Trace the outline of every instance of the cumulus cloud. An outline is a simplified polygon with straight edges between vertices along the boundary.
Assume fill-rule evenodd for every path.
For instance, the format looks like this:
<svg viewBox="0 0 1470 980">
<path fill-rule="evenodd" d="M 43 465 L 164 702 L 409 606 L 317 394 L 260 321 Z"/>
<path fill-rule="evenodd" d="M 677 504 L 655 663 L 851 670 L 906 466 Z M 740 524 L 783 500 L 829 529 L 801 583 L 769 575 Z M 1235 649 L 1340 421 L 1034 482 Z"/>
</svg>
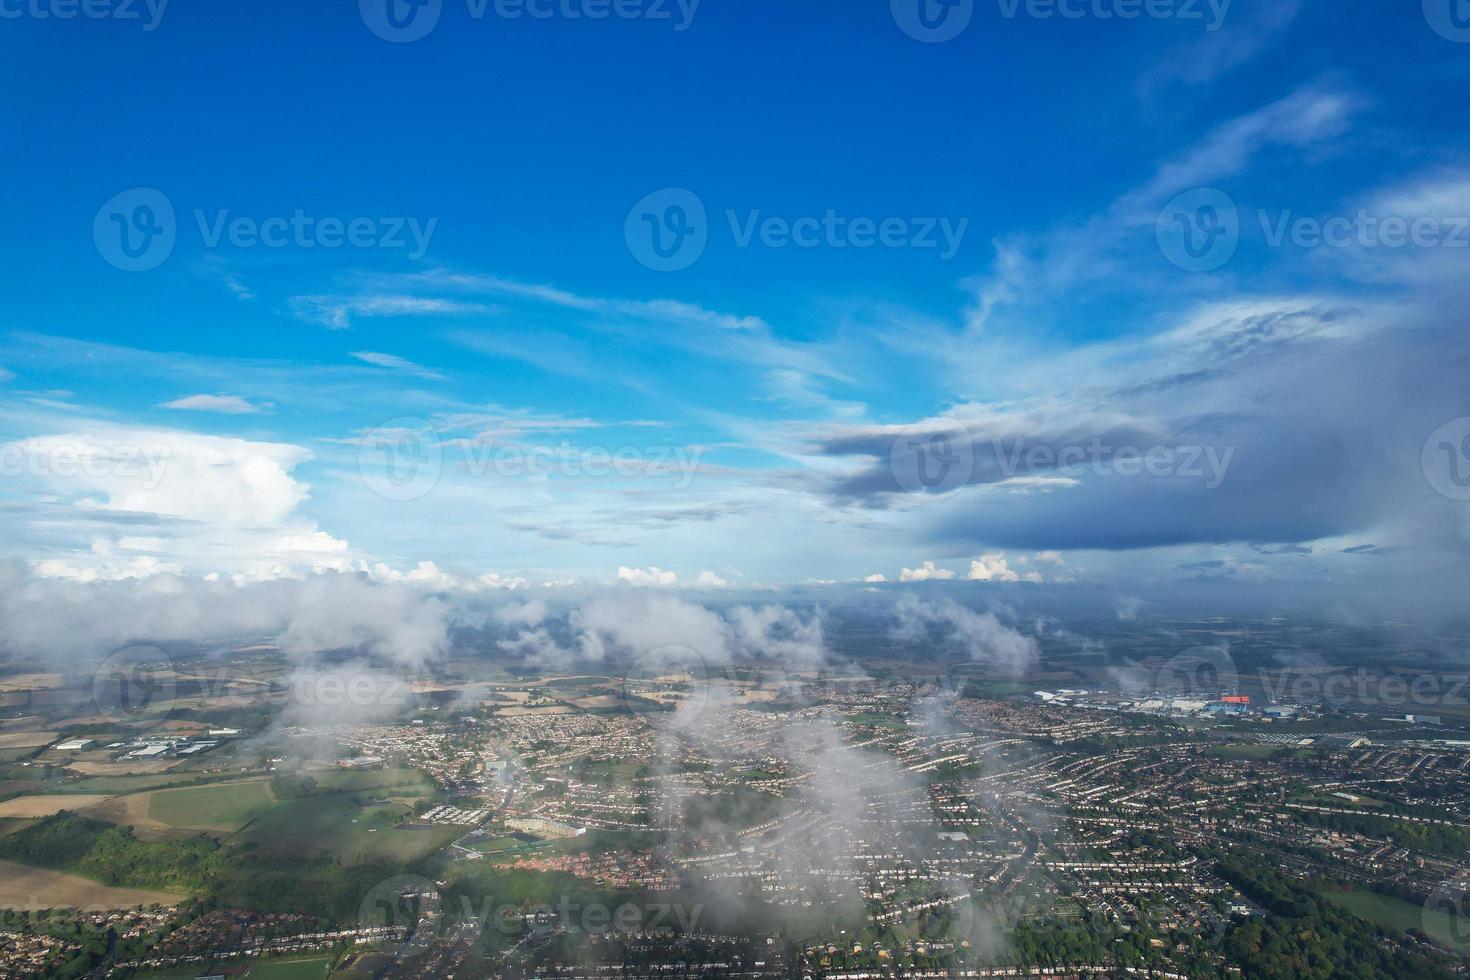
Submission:
<svg viewBox="0 0 1470 980">
<path fill-rule="evenodd" d="M 258 442 L 179 431 L 99 427 L 83 431 L 34 437 L 0 447 L 23 460 L 27 474 L 54 493 L 72 500 L 79 506 L 172 517 L 219 526 L 269 526 L 281 524 L 309 494 L 309 487 L 293 478 L 292 469 L 315 457 L 308 449 L 290 444 Z"/>
<path fill-rule="evenodd" d="M 956 578 L 956 573 L 952 570 L 937 567 L 933 561 L 926 560 L 917 569 L 905 568 L 901 570 L 900 581 L 906 583 L 915 582 L 950 580 Z"/>
<path fill-rule="evenodd" d="M 672 587 L 678 585 L 678 577 L 675 572 L 662 570 L 655 565 L 645 569 L 620 566 L 617 572 L 618 580 L 637 587 Z"/>
<path fill-rule="evenodd" d="M 0 646 L 11 655 L 42 657 L 64 663 L 102 654 L 131 642 L 211 644 L 260 637 L 274 638 L 287 653 L 304 661 L 324 651 L 348 649 L 383 657 L 404 665 L 420 665 L 447 649 L 451 609 L 444 600 L 417 587 L 375 580 L 365 575 L 330 572 L 304 578 L 247 582 L 189 577 L 170 573 L 110 580 L 42 577 L 19 562 L 0 563 Z"/>
</svg>

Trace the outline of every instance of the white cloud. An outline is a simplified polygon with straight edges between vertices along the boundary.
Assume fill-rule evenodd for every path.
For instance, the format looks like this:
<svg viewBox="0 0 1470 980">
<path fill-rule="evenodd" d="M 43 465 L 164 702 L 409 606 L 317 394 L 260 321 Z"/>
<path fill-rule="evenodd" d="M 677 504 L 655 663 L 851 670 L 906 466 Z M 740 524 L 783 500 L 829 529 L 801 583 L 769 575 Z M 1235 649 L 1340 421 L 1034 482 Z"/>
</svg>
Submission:
<svg viewBox="0 0 1470 980">
<path fill-rule="evenodd" d="M 625 582 L 637 587 L 672 587 L 678 585 L 678 577 L 675 572 L 663 570 L 654 565 L 644 569 L 621 566 L 616 573 L 619 581 Z"/>
<path fill-rule="evenodd" d="M 866 583 L 874 584 L 879 583 L 883 583 L 887 581 L 886 576 L 880 573 L 876 573 L 867 576 L 862 580 Z"/>
<path fill-rule="evenodd" d="M 180 398 L 160 404 L 159 408 L 207 412 L 222 414 L 260 414 L 264 409 L 239 396 L 224 394 L 197 394 Z"/>
<path fill-rule="evenodd" d="M 925 560 L 919 568 L 915 569 L 905 568 L 901 570 L 900 582 L 921 582 L 935 580 L 950 580 L 956 578 L 956 573 L 951 570 L 936 567 L 935 562 Z"/>
<path fill-rule="evenodd" d="M 428 380 L 445 380 L 445 376 L 403 357 L 385 353 L 369 351 L 350 351 L 350 356 L 365 363 L 384 368 L 404 372 Z"/>
<path fill-rule="evenodd" d="M 352 296 L 310 295 L 293 297 L 288 301 L 293 313 L 302 319 L 335 329 L 348 329 L 356 317 L 382 317 L 444 315 L 460 315 L 491 312 L 491 308 L 482 304 L 436 298 L 401 295 L 370 295 Z"/>
<path fill-rule="evenodd" d="M 1015 571 L 1010 569 L 1004 553 L 996 553 L 983 556 L 971 562 L 967 577 L 969 581 L 1014 583 L 1021 581 L 1021 576 Z M 1028 581 L 1032 580 L 1028 575 Z"/>
<path fill-rule="evenodd" d="M 991 665 L 1015 675 L 1022 674 L 1039 659 L 1039 647 L 1035 640 L 1003 624 L 993 613 L 978 613 L 949 599 L 925 602 L 910 593 L 900 598 L 894 609 L 898 622 L 893 632 L 897 638 L 911 642 L 921 640 L 935 633 L 943 640 L 958 644 L 973 662 Z"/>
<path fill-rule="evenodd" d="M 309 487 L 290 476 L 293 468 L 315 457 L 308 449 L 288 444 L 257 442 L 172 430 L 125 429 L 101 426 L 85 431 L 31 438 L 3 447 L 24 459 L 28 473 L 60 498 L 70 498 L 79 507 L 157 515 L 195 521 L 218 527 L 279 526 L 309 494 Z"/>
</svg>

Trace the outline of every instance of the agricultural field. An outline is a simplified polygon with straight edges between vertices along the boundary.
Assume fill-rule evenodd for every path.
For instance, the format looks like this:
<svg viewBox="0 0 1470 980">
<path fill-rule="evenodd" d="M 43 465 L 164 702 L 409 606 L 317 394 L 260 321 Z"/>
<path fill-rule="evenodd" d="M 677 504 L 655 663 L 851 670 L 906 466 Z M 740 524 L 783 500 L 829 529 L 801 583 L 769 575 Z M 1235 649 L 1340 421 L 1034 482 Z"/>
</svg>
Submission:
<svg viewBox="0 0 1470 980">
<path fill-rule="evenodd" d="M 245 975 L 250 980 L 320 980 L 328 975 L 332 961 L 324 956 L 301 959 L 281 959 L 253 963 Z"/>
<path fill-rule="evenodd" d="M 0 908 L 21 909 L 75 907 L 88 908 L 124 908 L 156 904 L 173 905 L 185 896 L 161 891 L 107 886 L 80 876 L 0 860 Z"/>
<path fill-rule="evenodd" d="M 327 851 L 348 864 L 378 859 L 415 860 L 439 849 L 464 832 L 463 828 L 431 827 L 420 829 L 402 829 L 398 826 L 409 813 L 408 808 L 399 804 L 361 804 L 345 794 L 328 794 L 286 801 L 259 818 L 244 831 L 243 839 L 275 852 L 307 856 Z"/>
<path fill-rule="evenodd" d="M 32 732 L 0 733 L 0 749 L 29 749 L 38 748 L 49 744 L 58 737 L 58 733 L 51 731 L 34 731 Z"/>
<path fill-rule="evenodd" d="M 1394 897 L 1370 891 L 1337 892 L 1325 890 L 1322 895 L 1337 906 L 1372 923 L 1391 930 L 1406 931 L 1411 929 L 1421 931 L 1445 948 L 1465 955 L 1470 954 L 1470 944 L 1465 940 L 1463 920 L 1446 912 L 1423 907 Z"/>
<path fill-rule="evenodd" d="M 278 804 L 266 780 L 220 783 L 197 787 L 154 791 L 148 794 L 147 817 L 172 828 L 230 833 L 271 810 Z"/>
<path fill-rule="evenodd" d="M 435 788 L 431 780 L 423 773 L 417 770 L 404 768 L 389 768 L 372 770 L 332 770 L 314 771 L 308 774 L 316 781 L 318 789 L 349 792 L 383 790 L 391 790 L 393 796 L 428 796 L 433 794 Z"/>
<path fill-rule="evenodd" d="M 67 794 L 61 795 L 24 796 L 0 802 L 0 818 L 36 819 L 50 816 L 62 810 L 76 810 L 108 800 L 109 796 L 97 795 Z"/>
</svg>

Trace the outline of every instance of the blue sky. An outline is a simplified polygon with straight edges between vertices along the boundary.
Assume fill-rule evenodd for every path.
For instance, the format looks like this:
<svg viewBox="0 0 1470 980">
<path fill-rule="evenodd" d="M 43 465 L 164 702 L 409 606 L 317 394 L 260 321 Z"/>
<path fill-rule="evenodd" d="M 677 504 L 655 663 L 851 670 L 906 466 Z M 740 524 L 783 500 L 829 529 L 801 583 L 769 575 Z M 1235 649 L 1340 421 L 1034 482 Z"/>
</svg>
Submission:
<svg viewBox="0 0 1470 980">
<path fill-rule="evenodd" d="M 1188 587 L 1429 599 L 1410 582 L 1463 568 L 1462 433 L 1470 165 L 1456 96 L 1470 79 L 1470 45 L 1445 4 L 1202 3 L 1150 6 L 1171 16 L 1122 19 L 1128 0 L 1063 4 L 1078 17 L 1038 17 L 1052 6 L 976 0 L 964 31 L 934 44 L 905 33 L 906 3 L 625 2 L 630 17 L 587 18 L 598 0 L 560 0 L 537 19 L 446 0 L 422 39 L 392 44 L 368 28 L 383 4 L 131 5 L 119 16 L 59 18 L 63 0 L 5 0 L 0 24 L 6 279 L 0 339 L 5 552 L 52 577 L 103 578 L 164 574 L 270 577 L 338 567 L 456 581 L 630 580 L 708 589 L 973 577 L 977 585 L 1090 586 L 1125 596 Z M 703 250 L 661 272 L 640 229 L 674 227 L 670 204 L 689 205 Z M 129 272 L 118 234 L 140 221 L 173 243 Z M 953 453 L 946 475 L 925 486 L 906 450 Z M 1392 244 L 1382 221 L 1420 222 L 1414 242 Z M 1317 242 L 1313 224 L 1336 222 L 1337 240 Z"/>
</svg>

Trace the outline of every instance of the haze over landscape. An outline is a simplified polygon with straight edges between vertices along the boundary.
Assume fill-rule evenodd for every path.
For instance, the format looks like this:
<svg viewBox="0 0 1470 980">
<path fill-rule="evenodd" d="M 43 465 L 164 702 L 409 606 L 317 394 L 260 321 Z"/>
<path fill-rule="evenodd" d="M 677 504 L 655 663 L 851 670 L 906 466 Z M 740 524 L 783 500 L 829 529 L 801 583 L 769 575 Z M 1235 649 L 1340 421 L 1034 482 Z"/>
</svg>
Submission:
<svg viewBox="0 0 1470 980">
<path fill-rule="evenodd" d="M 879 976 L 1463 976 L 1470 951 L 1470 563 L 1470 143 L 1456 97 L 1470 80 L 1470 11 L 1463 0 L 1352 6 L 1297 0 L 879 0 L 852 5 L 686 0 L 362 0 L 357 4 L 196 5 L 185 0 L 0 0 L 4 301 L 0 306 L 0 878 L 0 977 L 726 976 L 859 980 Z"/>
</svg>

